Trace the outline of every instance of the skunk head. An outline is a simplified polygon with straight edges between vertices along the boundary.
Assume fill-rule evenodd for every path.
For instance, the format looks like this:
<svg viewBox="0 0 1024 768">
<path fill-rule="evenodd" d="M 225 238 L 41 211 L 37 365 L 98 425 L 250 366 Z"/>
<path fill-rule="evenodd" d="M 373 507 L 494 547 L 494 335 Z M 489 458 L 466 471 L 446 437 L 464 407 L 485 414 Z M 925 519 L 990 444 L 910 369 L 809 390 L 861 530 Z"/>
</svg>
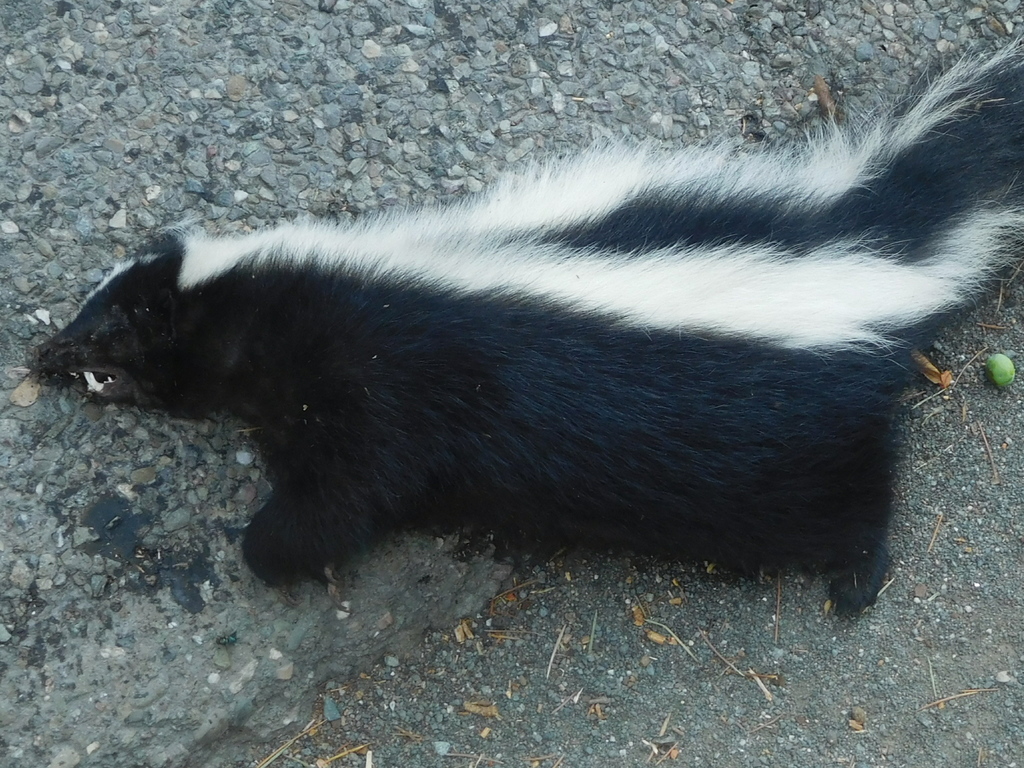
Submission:
<svg viewBox="0 0 1024 768">
<path fill-rule="evenodd" d="M 176 318 L 180 297 L 177 281 L 182 261 L 182 245 L 177 237 L 166 237 L 154 242 L 137 257 L 118 266 L 89 297 L 79 314 L 67 327 L 34 351 L 33 369 L 42 377 L 81 378 L 92 395 L 100 399 L 149 407 L 171 408 L 175 405 L 177 347 Z"/>
</svg>

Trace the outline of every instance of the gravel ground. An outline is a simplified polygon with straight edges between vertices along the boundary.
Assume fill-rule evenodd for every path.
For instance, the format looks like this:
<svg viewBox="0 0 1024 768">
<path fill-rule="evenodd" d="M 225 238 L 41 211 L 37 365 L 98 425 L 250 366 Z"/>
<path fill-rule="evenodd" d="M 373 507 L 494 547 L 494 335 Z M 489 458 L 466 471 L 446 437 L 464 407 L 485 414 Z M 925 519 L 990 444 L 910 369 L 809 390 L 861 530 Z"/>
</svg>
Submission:
<svg viewBox="0 0 1024 768">
<path fill-rule="evenodd" d="M 976 352 L 1022 350 L 1020 279 L 947 331 L 929 354 L 960 377 L 952 391 L 939 396 L 927 382 L 907 398 L 891 584 L 875 608 L 854 622 L 823 616 L 824 581 L 792 572 L 751 581 L 698 565 L 645 560 L 597 552 L 571 552 L 515 567 L 520 590 L 486 606 L 501 568 L 472 577 L 462 600 L 420 616 L 423 590 L 397 576 L 386 612 L 366 590 L 366 602 L 414 634 L 415 642 L 389 638 L 328 673 L 330 626 L 314 631 L 321 654 L 297 641 L 291 659 L 274 657 L 220 703 L 228 713 L 209 726 L 139 704 L 178 694 L 203 718 L 214 675 L 245 676 L 246 659 L 326 610 L 325 597 L 310 590 L 304 610 L 278 606 L 240 567 L 233 537 L 267 489 L 258 458 L 232 425 L 186 422 L 84 403 L 76 395 L 46 390 L 35 404 L 0 403 L 0 763 L 14 766 L 253 765 L 309 722 L 322 723 L 295 741 L 275 763 L 311 765 L 364 743 L 371 749 L 332 762 L 349 766 L 605 765 L 820 766 L 1024 766 L 1024 525 L 1019 518 L 1024 414 L 1020 385 L 999 392 L 983 381 Z M 1005 46 L 1024 19 L 1020 2 L 829 3 L 822 0 L 699 2 L 340 0 L 62 0 L 40 3 L 0 0 L 0 303 L 0 357 L 12 395 L 28 349 L 70 318 L 104 270 L 157 227 L 194 217 L 214 231 L 233 231 L 306 214 L 348 217 L 385 205 L 433 202 L 476 192 L 510 167 L 612 137 L 672 146 L 713 136 L 737 145 L 797 140 L 820 121 L 810 85 L 823 75 L 851 121 L 942 64 Z M 138 557 L 183 552 L 189 567 L 175 572 Z M 198 666 L 208 686 L 191 690 L 177 673 Z M 124 692 L 117 707 L 91 692 L 105 688 Z M 101 675 L 111 657 L 126 660 L 109 681 Z M 259 719 L 278 700 L 289 715 Z M 161 680 L 161 694 L 133 679 Z M 388 623 L 364 608 L 365 624 Z M 171 740 L 163 716 L 181 725 Z M 940 707 L 931 702 L 975 690 Z M 377 564 L 402 560 L 384 551 Z"/>
</svg>

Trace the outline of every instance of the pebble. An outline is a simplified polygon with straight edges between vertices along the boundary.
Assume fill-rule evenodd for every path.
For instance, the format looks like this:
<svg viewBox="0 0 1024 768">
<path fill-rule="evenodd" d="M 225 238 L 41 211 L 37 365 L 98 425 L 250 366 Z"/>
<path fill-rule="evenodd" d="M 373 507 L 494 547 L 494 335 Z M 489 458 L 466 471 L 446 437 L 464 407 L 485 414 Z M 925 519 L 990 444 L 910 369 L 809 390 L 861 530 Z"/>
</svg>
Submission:
<svg viewBox="0 0 1024 768">
<path fill-rule="evenodd" d="M 147 485 L 153 482 L 156 478 L 156 467 L 152 466 L 138 468 L 130 473 L 130 479 L 133 485 Z"/>
<path fill-rule="evenodd" d="M 114 229 L 124 229 L 127 225 L 127 214 L 126 210 L 122 208 L 117 211 L 108 221 L 108 226 Z"/>
<path fill-rule="evenodd" d="M 162 514 L 161 521 L 163 527 L 166 532 L 172 532 L 186 528 L 191 523 L 192 513 L 186 506 L 180 506 L 169 512 Z"/>
<path fill-rule="evenodd" d="M 47 768 L 74 768 L 80 764 L 82 758 L 80 754 L 73 748 L 69 746 L 62 746 L 55 754 L 47 765 Z"/>
<path fill-rule="evenodd" d="M 323 715 L 325 719 L 330 722 L 337 721 L 342 717 L 338 705 L 332 697 L 328 695 L 324 697 L 323 704 Z"/>
<path fill-rule="evenodd" d="M 275 672 L 276 679 L 284 681 L 289 680 L 293 677 L 294 671 L 294 662 L 289 662 L 279 667 Z"/>
<path fill-rule="evenodd" d="M 239 102 L 244 98 L 249 85 L 247 79 L 240 75 L 233 75 L 226 80 L 225 90 L 225 94 L 230 101 Z"/>
<path fill-rule="evenodd" d="M 995 676 L 995 682 L 1002 684 L 1009 684 L 1015 682 L 1015 678 L 1007 671 L 998 671 Z"/>
<path fill-rule="evenodd" d="M 541 20 L 538 26 L 538 33 L 539 37 L 549 37 L 555 34 L 558 30 L 558 23 L 548 20 Z"/>
<path fill-rule="evenodd" d="M 443 757 L 449 754 L 451 750 L 451 743 L 444 741 L 433 741 L 433 747 L 436 754 Z"/>
<path fill-rule="evenodd" d="M 378 58 L 382 55 L 382 49 L 380 45 L 371 39 L 367 39 L 362 46 L 362 53 L 365 58 L 372 60 Z"/>
<path fill-rule="evenodd" d="M 44 88 L 44 81 L 42 75 L 38 72 L 29 72 L 24 78 L 22 82 L 22 89 L 24 93 L 31 95 L 38 94 Z"/>
<path fill-rule="evenodd" d="M 8 220 L 0 221 L 0 232 L 7 234 L 16 234 L 20 232 L 20 228 L 14 221 Z"/>
<path fill-rule="evenodd" d="M 870 61 L 874 58 L 875 54 L 874 46 L 869 42 L 863 41 L 855 47 L 854 56 L 855 60 L 859 62 L 865 62 Z"/>
<path fill-rule="evenodd" d="M 396 656 L 390 655 L 386 655 L 384 658 L 384 662 L 386 666 L 393 668 L 397 667 L 401 664 L 399 660 Z"/>
</svg>

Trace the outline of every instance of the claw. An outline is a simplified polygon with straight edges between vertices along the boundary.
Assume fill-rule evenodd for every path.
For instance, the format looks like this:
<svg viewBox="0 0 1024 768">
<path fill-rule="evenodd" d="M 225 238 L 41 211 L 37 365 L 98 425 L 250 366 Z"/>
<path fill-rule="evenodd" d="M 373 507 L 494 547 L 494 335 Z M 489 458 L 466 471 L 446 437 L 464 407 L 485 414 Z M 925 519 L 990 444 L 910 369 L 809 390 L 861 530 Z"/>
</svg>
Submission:
<svg viewBox="0 0 1024 768">
<path fill-rule="evenodd" d="M 342 590 L 344 582 L 343 578 L 337 574 L 332 565 L 324 566 L 324 577 L 327 583 L 327 592 L 331 599 L 338 607 L 347 609 L 343 604 Z"/>
<path fill-rule="evenodd" d="M 281 599 L 290 607 L 297 607 L 301 604 L 301 600 L 295 588 L 291 586 L 281 586 L 276 590 Z"/>
</svg>

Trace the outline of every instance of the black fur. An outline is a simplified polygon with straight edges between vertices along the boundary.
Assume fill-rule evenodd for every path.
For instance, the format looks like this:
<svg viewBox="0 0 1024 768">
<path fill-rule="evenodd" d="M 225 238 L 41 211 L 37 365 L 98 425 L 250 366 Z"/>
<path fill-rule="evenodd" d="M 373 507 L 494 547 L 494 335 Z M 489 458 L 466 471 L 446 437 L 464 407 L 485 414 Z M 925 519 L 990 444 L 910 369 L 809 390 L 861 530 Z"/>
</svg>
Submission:
<svg viewBox="0 0 1024 768">
<path fill-rule="evenodd" d="M 82 315 L 58 339 L 92 335 L 107 364 L 128 372 L 144 403 L 190 417 L 228 411 L 261 428 L 254 433 L 273 473 L 275 496 L 250 522 L 243 546 L 247 564 L 270 585 L 317 577 L 383 532 L 454 501 L 494 527 L 518 527 L 543 537 L 554 536 L 707 559 L 749 570 L 805 561 L 838 572 L 832 595 L 840 610 L 858 610 L 874 597 L 885 569 L 885 541 L 890 505 L 889 414 L 906 371 L 885 356 L 854 350 L 833 355 L 774 349 L 741 340 L 707 340 L 665 332 L 609 331 L 606 319 L 553 311 L 510 300 L 442 295 L 402 285 L 375 285 L 341 274 L 284 269 L 236 270 L 200 289 L 180 293 L 175 284 L 181 253 L 165 252 L 136 279 L 113 285 L 89 304 L 115 320 L 110 341 L 92 312 Z M 131 317 L 142 344 L 125 346 L 121 317 Z M 44 368 L 52 369 L 59 339 L 43 351 Z M 64 368 L 89 369 L 96 361 L 80 358 Z"/>
</svg>

